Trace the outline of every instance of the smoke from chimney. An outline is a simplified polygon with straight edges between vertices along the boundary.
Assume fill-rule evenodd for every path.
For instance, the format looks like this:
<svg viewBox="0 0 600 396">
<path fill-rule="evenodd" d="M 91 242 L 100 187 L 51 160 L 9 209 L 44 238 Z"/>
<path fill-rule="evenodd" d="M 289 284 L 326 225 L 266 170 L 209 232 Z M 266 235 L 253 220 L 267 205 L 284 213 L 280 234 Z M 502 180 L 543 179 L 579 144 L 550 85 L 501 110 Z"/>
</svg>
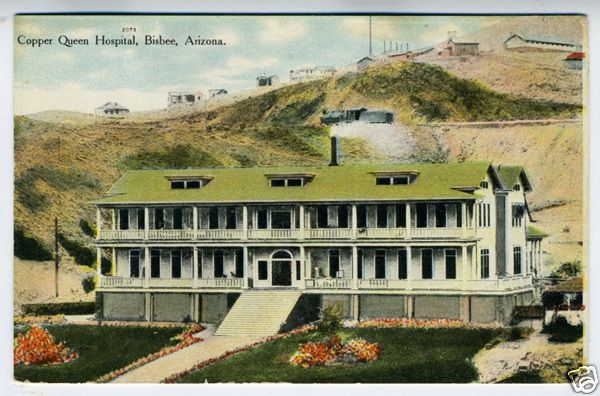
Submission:
<svg viewBox="0 0 600 396">
<path fill-rule="evenodd" d="M 338 166 L 340 161 L 339 160 L 339 140 L 338 136 L 334 135 L 330 137 L 331 145 L 331 162 L 330 160 L 329 166 Z"/>
</svg>

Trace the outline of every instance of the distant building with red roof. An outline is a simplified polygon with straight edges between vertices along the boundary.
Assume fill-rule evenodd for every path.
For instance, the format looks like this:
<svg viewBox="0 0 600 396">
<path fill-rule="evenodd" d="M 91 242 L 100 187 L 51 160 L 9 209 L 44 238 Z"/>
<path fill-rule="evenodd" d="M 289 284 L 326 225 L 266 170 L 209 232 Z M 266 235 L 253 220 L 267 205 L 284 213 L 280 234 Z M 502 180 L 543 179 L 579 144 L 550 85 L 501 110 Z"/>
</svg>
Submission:
<svg viewBox="0 0 600 396">
<path fill-rule="evenodd" d="M 583 64 L 585 57 L 585 52 L 581 52 L 577 51 L 578 52 L 573 52 L 568 55 L 564 60 L 566 69 L 571 70 L 582 70 L 583 68 Z"/>
</svg>

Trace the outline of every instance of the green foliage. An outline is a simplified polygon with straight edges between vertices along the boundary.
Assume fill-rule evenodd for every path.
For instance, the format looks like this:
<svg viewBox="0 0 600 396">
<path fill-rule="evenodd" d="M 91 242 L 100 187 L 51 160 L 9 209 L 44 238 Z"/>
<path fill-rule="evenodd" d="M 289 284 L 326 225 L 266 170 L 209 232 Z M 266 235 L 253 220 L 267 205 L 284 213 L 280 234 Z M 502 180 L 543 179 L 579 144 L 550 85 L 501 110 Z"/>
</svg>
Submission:
<svg viewBox="0 0 600 396">
<path fill-rule="evenodd" d="M 574 261 L 564 262 L 554 271 L 552 273 L 549 277 L 558 278 L 568 278 L 575 277 L 580 275 L 582 270 L 581 261 L 579 260 L 572 260 Z"/>
<path fill-rule="evenodd" d="M 49 247 L 46 244 L 27 232 L 21 227 L 15 224 L 14 231 L 14 255 L 19 258 L 26 260 L 33 260 L 44 261 L 53 259 L 53 254 Z"/>
<path fill-rule="evenodd" d="M 94 225 L 89 221 L 85 219 L 81 218 L 79 222 L 79 226 L 83 233 L 88 236 L 94 238 L 96 237 L 96 233 Z"/>
<path fill-rule="evenodd" d="M 85 246 L 77 240 L 68 238 L 68 237 L 61 233 L 59 233 L 58 238 L 59 242 L 63 247 L 74 259 L 77 264 L 92 267 L 95 265 L 96 259 L 96 253 L 94 249 Z"/>
<path fill-rule="evenodd" d="M 543 331 L 550 335 L 549 341 L 553 342 L 568 343 L 575 342 L 583 336 L 583 325 L 579 325 L 575 326 L 571 325 L 565 317 L 555 315 L 549 324 L 545 325 Z"/>
<path fill-rule="evenodd" d="M 94 276 L 87 276 L 82 279 L 82 287 L 85 293 L 89 293 L 95 289 L 95 283 Z"/>
<path fill-rule="evenodd" d="M 300 98 L 296 98 L 279 110 L 271 117 L 272 124 L 289 125 L 301 124 L 314 115 L 324 102 L 326 94 L 320 92 L 316 97 Z"/>
<path fill-rule="evenodd" d="M 33 213 L 47 209 L 50 205 L 50 200 L 47 194 L 39 191 L 36 185 L 38 181 L 42 180 L 55 190 L 63 191 L 67 190 L 98 191 L 102 188 L 99 180 L 93 176 L 76 168 L 70 168 L 65 171 L 58 169 L 48 165 L 37 165 L 24 171 L 15 179 L 15 192 L 20 203 Z"/>
<path fill-rule="evenodd" d="M 56 315 L 60 314 L 69 315 L 79 315 L 94 314 L 96 311 L 96 302 L 85 302 L 81 301 L 79 302 L 44 303 L 24 304 L 22 307 L 24 314 L 37 315 Z"/>
<path fill-rule="evenodd" d="M 545 382 L 539 370 L 529 370 L 527 371 L 520 371 L 504 379 L 499 381 L 498 383 L 511 383 L 515 384 L 530 383 L 543 383 Z"/>
<path fill-rule="evenodd" d="M 532 328 L 528 327 L 512 326 L 509 331 L 508 335 L 507 340 L 512 341 L 522 340 L 525 339 L 529 338 L 529 335 L 534 331 Z"/>
<path fill-rule="evenodd" d="M 182 327 L 163 328 L 126 326 L 128 327 L 60 325 L 62 326 L 49 326 L 48 329 L 57 342 L 64 342 L 70 348 L 78 353 L 79 357 L 68 364 L 45 366 L 16 366 L 14 372 L 15 379 L 19 381 L 62 383 L 75 383 L 90 382 L 110 372 L 126 366 L 134 361 L 157 351 L 164 347 L 176 344 L 177 340 L 171 339 L 182 331 Z M 23 328 L 17 332 L 28 330 Z"/>
<path fill-rule="evenodd" d="M 165 168 L 177 169 L 211 167 L 221 166 L 223 164 L 211 154 L 194 146 L 183 144 L 179 144 L 174 146 L 169 146 L 157 151 L 148 150 L 144 149 L 135 154 L 124 157 L 121 161 L 120 166 L 125 169 L 167 169 Z"/>
<path fill-rule="evenodd" d="M 341 304 L 335 303 L 325 307 L 320 314 L 320 318 L 317 324 L 317 332 L 330 339 L 334 337 L 343 327 L 344 313 Z"/>
</svg>

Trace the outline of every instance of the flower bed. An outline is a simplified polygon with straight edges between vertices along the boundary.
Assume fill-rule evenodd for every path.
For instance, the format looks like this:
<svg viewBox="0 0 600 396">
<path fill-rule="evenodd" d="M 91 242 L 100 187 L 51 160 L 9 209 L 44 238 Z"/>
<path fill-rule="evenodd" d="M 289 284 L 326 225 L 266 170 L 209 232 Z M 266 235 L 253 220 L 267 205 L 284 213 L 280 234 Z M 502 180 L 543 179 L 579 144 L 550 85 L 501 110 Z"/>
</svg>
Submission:
<svg viewBox="0 0 600 396">
<path fill-rule="evenodd" d="M 377 359 L 382 351 L 381 347 L 376 343 L 370 343 L 361 338 L 351 339 L 346 344 L 342 344 L 339 336 L 335 336 L 328 340 L 317 342 L 307 342 L 300 345 L 297 352 L 290 358 L 290 363 L 295 366 L 300 366 L 305 368 L 322 365 L 343 364 L 353 364 L 361 362 L 366 363 Z"/>
<path fill-rule="evenodd" d="M 257 341 L 248 345 L 234 349 L 235 350 L 228 351 L 217 357 L 209 359 L 199 363 L 188 369 L 170 376 L 161 381 L 161 383 L 176 383 L 183 377 L 193 372 L 211 364 L 221 361 L 233 355 L 246 351 L 259 345 L 280 339 L 289 337 L 296 334 L 306 333 L 315 329 L 315 326 L 311 325 L 307 325 L 285 333 L 277 334 Z"/>
<path fill-rule="evenodd" d="M 501 323 L 497 322 L 485 323 L 480 323 L 464 322 L 459 320 L 443 319 L 417 319 L 395 318 L 376 318 L 366 320 L 351 324 L 349 327 L 363 328 L 367 328 L 371 327 L 376 328 L 394 328 L 398 327 L 405 328 L 462 328 L 485 329 L 494 329 L 504 327 Z"/>
<path fill-rule="evenodd" d="M 96 383 L 104 383 L 109 382 L 118 377 L 130 371 L 160 358 L 166 356 L 196 343 L 203 341 L 203 339 L 199 337 L 194 337 L 195 334 L 205 329 L 201 324 L 192 324 L 187 326 L 183 332 L 175 337 L 174 338 L 181 341 L 174 346 L 166 347 L 157 352 L 141 358 L 122 368 L 111 372 L 95 380 Z"/>
<path fill-rule="evenodd" d="M 44 364 L 53 365 L 61 364 L 69 362 L 77 358 L 78 354 L 65 346 L 64 342 L 57 343 L 48 331 L 37 326 L 33 325 L 26 334 L 19 334 L 15 340 L 14 351 L 14 365 L 22 364 L 27 365 L 40 365 Z"/>
</svg>

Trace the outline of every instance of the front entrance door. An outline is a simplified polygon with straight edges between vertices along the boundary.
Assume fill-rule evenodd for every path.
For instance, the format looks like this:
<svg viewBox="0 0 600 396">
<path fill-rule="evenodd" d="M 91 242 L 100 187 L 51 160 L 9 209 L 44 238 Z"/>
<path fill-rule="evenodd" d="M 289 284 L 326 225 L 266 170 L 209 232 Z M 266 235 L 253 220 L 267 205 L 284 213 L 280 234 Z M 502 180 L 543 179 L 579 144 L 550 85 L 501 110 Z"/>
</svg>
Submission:
<svg viewBox="0 0 600 396">
<path fill-rule="evenodd" d="M 291 260 L 272 260 L 272 286 L 292 286 L 292 264 Z"/>
</svg>

